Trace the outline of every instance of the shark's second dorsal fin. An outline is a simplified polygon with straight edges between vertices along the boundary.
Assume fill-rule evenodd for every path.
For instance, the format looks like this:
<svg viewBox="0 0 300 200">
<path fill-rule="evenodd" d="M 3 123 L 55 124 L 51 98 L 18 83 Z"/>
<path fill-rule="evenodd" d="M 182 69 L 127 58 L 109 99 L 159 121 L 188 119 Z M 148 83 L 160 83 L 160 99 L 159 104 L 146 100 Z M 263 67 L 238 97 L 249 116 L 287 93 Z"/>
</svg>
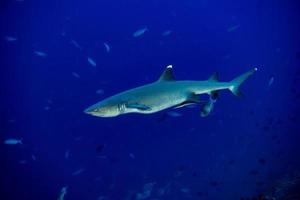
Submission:
<svg viewBox="0 0 300 200">
<path fill-rule="evenodd" d="M 161 75 L 158 81 L 175 81 L 175 79 L 173 73 L 172 65 L 168 65 L 164 71 Z"/>
<path fill-rule="evenodd" d="M 218 82 L 219 80 L 219 76 L 217 72 L 216 72 L 210 76 L 208 80 L 211 81 Z"/>
</svg>

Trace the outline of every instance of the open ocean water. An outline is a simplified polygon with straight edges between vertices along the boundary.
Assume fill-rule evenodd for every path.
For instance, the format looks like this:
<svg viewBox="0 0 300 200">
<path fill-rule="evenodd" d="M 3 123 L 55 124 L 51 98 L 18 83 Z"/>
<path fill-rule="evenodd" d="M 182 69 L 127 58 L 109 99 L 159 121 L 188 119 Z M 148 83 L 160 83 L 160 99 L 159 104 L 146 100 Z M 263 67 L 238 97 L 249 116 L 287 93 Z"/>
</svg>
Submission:
<svg viewBox="0 0 300 200">
<path fill-rule="evenodd" d="M 300 55 L 300 2 L 296 0 L 253 0 L 249 1 L 229 0 L 114 0 L 0 0 L 0 79 L 1 83 L 0 104 L 1 115 L 0 126 L 0 200 L 7 200 L 182 200 L 261 200 L 265 199 L 300 200 Z M 259 70 L 241 85 L 242 97 L 236 97 L 228 90 L 222 90 L 207 117 L 201 117 L 200 113 L 209 95 L 200 95 L 201 103 L 176 109 L 171 108 L 151 114 L 126 114 L 109 118 L 97 117 L 84 113 L 85 109 L 95 103 L 120 92 L 156 81 L 168 65 L 172 65 L 176 80 L 207 80 L 214 72 L 218 72 L 220 81 L 229 81 L 256 66 Z M 139 110 L 151 109 L 146 105 L 132 105 Z"/>
</svg>

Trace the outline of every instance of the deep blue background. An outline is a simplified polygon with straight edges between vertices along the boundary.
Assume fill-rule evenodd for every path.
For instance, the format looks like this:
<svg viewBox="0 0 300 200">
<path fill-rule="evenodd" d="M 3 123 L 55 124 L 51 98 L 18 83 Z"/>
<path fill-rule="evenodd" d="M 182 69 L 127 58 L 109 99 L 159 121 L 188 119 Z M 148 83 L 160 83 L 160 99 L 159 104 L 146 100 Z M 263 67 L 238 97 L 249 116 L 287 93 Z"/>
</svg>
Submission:
<svg viewBox="0 0 300 200">
<path fill-rule="evenodd" d="M 190 0 L 186 1 L 156 0 L 147 1 L 135 0 L 92 0 L 88 1 L 70 0 L 39 0 L 9 1 L 0 2 L 0 18 L 1 114 L 0 155 L 1 199 L 57 199 L 62 186 L 69 186 L 65 199 L 96 199 L 100 196 L 105 196 L 109 199 L 135 199 L 129 194 L 141 192 L 145 183 L 156 182 L 151 198 L 166 199 L 237 199 L 255 196 L 260 193 L 267 193 L 277 180 L 290 173 L 299 170 L 300 136 L 299 100 L 300 96 L 300 20 L 299 3 L 292 1 L 273 0 L 229 1 Z M 167 64 L 173 64 L 176 79 L 206 80 L 215 70 L 219 72 L 221 80 L 227 81 L 256 66 L 260 70 L 242 86 L 245 98 L 237 98 L 227 91 L 222 92 L 213 112 L 208 118 L 199 117 L 200 108 L 184 108 L 177 111 L 183 115 L 179 117 L 166 116 L 166 111 L 150 115 L 131 114 L 112 118 L 97 118 L 83 114 L 83 109 L 115 93 L 156 80 Z M 9 146 L 2 143 L 6 138 L 23 138 L 24 145 Z M 138 38 L 131 36 L 135 31 L 146 26 L 150 30 Z M 169 193 L 158 198 L 157 190 L 171 184 Z M 33 51 L 44 51 L 48 56 L 44 58 L 36 56 Z M 16 42 L 6 42 L 6 35 L 18 38 Z M 89 56 L 98 64 L 94 68 L 87 61 Z M 110 44 L 111 51 L 107 54 L 103 42 Z M 165 37 L 160 34 L 166 30 L 172 30 L 171 34 Z M 80 175 L 72 176 L 73 171 L 85 169 Z M 74 39 L 83 49 L 77 48 L 70 43 Z M 268 88 L 269 78 L 274 76 L 274 83 Z M 105 145 L 102 152 L 95 151 L 99 145 Z M 182 193 L 181 188 L 190 188 L 189 194 Z M 75 78 L 71 72 L 77 72 L 81 78 Z M 98 89 L 104 90 L 104 94 L 95 94 Z M 71 155 L 66 160 L 65 152 L 69 150 Z M 232 26 L 239 26 L 236 30 L 228 31 Z M 26 160 L 27 164 L 20 164 L 20 160 Z"/>
</svg>

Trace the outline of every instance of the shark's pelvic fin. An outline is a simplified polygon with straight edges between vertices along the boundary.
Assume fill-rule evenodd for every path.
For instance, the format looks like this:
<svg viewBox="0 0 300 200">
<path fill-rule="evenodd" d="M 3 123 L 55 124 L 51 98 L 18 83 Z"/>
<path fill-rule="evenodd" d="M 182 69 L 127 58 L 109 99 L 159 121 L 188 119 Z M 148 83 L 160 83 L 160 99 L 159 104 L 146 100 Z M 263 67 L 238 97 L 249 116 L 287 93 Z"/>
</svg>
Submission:
<svg viewBox="0 0 300 200">
<path fill-rule="evenodd" d="M 202 108 L 200 114 L 201 117 L 206 117 L 212 112 L 214 107 L 214 102 L 215 104 L 216 100 L 214 100 L 210 97 L 208 101 L 206 103 Z"/>
<path fill-rule="evenodd" d="M 126 103 L 126 108 L 136 109 L 145 111 L 146 110 L 151 110 L 151 107 L 147 106 L 143 104 L 135 103 L 128 103 L 127 105 Z"/>
<path fill-rule="evenodd" d="M 255 68 L 241 75 L 234 79 L 230 82 L 231 86 L 230 85 L 229 89 L 234 95 L 238 96 L 242 96 L 242 94 L 239 89 L 240 85 L 246 80 L 253 74 L 257 71 L 257 68 Z"/>
<path fill-rule="evenodd" d="M 208 80 L 211 81 L 218 82 L 219 80 L 219 76 L 217 72 L 216 72 L 210 76 Z"/>
<path fill-rule="evenodd" d="M 187 106 L 197 104 L 194 102 L 185 101 L 179 104 L 172 108 L 175 108 L 173 109 L 181 108 Z"/>
<path fill-rule="evenodd" d="M 175 79 L 173 73 L 172 65 L 168 65 L 164 71 L 161 75 L 158 81 L 175 81 Z"/>
<path fill-rule="evenodd" d="M 217 90 L 210 92 L 210 97 L 213 101 L 214 100 L 218 99 L 219 95 Z"/>
</svg>

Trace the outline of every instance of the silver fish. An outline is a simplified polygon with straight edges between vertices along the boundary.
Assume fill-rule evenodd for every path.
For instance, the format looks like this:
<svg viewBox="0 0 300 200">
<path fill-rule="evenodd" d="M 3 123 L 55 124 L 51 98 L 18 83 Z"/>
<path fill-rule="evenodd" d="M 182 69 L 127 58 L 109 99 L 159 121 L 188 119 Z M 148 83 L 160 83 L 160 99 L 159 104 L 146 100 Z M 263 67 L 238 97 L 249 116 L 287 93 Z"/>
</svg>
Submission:
<svg viewBox="0 0 300 200">
<path fill-rule="evenodd" d="M 168 36 L 174 31 L 170 30 L 167 30 L 163 32 L 162 35 L 163 36 Z"/>
<path fill-rule="evenodd" d="M 105 48 L 108 53 L 110 52 L 110 46 L 106 43 L 104 42 L 103 44 Z"/>
<path fill-rule="evenodd" d="M 10 36 L 6 36 L 5 39 L 7 42 L 14 42 L 18 40 L 16 37 Z"/>
<path fill-rule="evenodd" d="M 133 37 L 139 37 L 143 35 L 147 30 L 148 32 L 148 28 L 146 27 L 139 29 L 133 33 Z"/>
<path fill-rule="evenodd" d="M 57 200 L 64 200 L 64 198 L 67 193 L 67 187 L 66 186 L 62 188 L 60 192 L 59 196 Z"/>
<path fill-rule="evenodd" d="M 273 84 L 274 80 L 274 76 L 272 74 L 272 77 L 271 75 L 268 83 L 268 87 L 269 87 Z"/>
<path fill-rule="evenodd" d="M 6 139 L 4 142 L 4 144 L 10 145 L 23 144 L 22 139 L 21 139 L 9 138 L 11 139 Z"/>
<path fill-rule="evenodd" d="M 88 60 L 89 64 L 93 66 L 94 67 L 96 67 L 96 62 L 90 57 L 88 57 Z"/>
<path fill-rule="evenodd" d="M 34 54 L 40 57 L 47 57 L 47 54 L 45 52 L 39 51 L 34 51 Z"/>
<path fill-rule="evenodd" d="M 72 173 L 73 176 L 76 176 L 84 172 L 85 170 L 86 169 L 82 168 L 78 170 L 77 170 Z"/>
</svg>

